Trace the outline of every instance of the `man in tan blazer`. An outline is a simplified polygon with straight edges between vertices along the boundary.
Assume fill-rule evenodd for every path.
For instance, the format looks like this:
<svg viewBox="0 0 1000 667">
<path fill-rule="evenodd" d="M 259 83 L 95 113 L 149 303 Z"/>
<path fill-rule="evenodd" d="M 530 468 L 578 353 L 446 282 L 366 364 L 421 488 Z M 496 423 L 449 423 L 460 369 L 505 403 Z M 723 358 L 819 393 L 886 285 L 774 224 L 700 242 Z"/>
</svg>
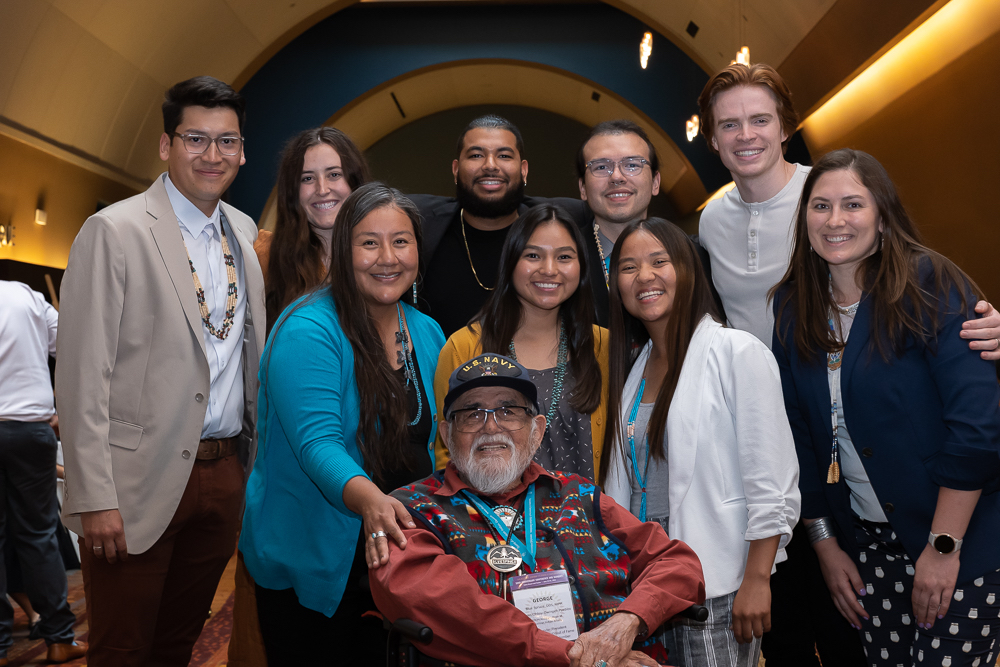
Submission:
<svg viewBox="0 0 1000 667">
<path fill-rule="evenodd" d="M 167 92 L 163 108 L 165 130 L 158 148 L 169 169 L 144 193 L 108 207 L 88 219 L 73 244 L 62 286 L 56 388 L 66 460 L 67 493 L 64 508 L 67 524 L 81 535 L 81 557 L 90 623 L 89 665 L 187 665 L 224 569 L 235 548 L 246 478 L 254 459 L 258 360 L 264 341 L 263 277 L 252 246 L 258 231 L 250 218 L 219 200 L 243 163 L 244 100 L 227 84 L 205 76 L 178 83 Z"/>
</svg>

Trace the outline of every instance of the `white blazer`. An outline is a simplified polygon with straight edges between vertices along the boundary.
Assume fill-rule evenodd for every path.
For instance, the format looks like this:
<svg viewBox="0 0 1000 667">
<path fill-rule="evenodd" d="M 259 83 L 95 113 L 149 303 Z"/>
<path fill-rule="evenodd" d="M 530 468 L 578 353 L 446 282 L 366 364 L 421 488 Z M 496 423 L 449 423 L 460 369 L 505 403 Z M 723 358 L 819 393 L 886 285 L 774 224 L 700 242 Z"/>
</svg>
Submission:
<svg viewBox="0 0 1000 667">
<path fill-rule="evenodd" d="M 775 563 L 785 560 L 784 546 L 788 543 L 800 511 L 797 458 L 785 410 L 778 368 L 771 352 L 752 334 L 724 327 L 707 315 L 695 329 L 670 407 L 666 427 L 668 450 L 669 517 L 668 534 L 690 545 L 702 561 L 708 599 L 735 592 L 742 582 L 750 541 L 782 535 Z M 617 434 L 604 491 L 621 505 L 629 508 L 631 492 L 631 463 L 622 457 L 622 433 Z M 624 429 L 653 344 L 644 346 L 624 386 L 620 422 Z"/>
</svg>

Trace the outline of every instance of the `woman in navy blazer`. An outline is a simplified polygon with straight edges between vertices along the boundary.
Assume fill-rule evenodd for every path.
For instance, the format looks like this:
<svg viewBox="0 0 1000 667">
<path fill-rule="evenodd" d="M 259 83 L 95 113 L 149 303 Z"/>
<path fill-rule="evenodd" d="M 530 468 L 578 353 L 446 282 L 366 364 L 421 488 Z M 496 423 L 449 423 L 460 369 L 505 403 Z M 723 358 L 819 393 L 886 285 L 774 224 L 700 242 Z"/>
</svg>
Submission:
<svg viewBox="0 0 1000 667">
<path fill-rule="evenodd" d="M 1000 618 L 1000 493 L 1000 391 L 993 365 L 981 359 L 958 335 L 964 321 L 973 318 L 978 287 L 951 262 L 924 246 L 883 167 L 868 154 L 846 149 L 828 154 L 816 164 L 803 187 L 789 272 L 773 291 L 776 320 L 773 350 L 781 372 L 784 396 L 799 459 L 803 517 L 837 608 L 859 630 L 871 664 L 992 665 Z"/>
</svg>

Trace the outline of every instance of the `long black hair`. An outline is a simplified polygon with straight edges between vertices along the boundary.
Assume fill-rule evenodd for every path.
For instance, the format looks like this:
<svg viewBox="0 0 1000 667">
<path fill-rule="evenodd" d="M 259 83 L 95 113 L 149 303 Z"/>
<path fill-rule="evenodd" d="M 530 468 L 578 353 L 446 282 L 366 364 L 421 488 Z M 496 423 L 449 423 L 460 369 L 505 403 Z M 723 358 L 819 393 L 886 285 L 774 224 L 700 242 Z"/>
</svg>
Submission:
<svg viewBox="0 0 1000 667">
<path fill-rule="evenodd" d="M 566 335 L 570 370 L 575 382 L 569 403 L 577 412 L 586 414 L 594 412 L 600 404 L 602 384 L 600 367 L 594 353 L 594 304 L 587 250 L 581 231 L 566 211 L 557 205 L 543 204 L 529 209 L 513 224 L 508 232 L 501 256 L 499 276 L 495 289 L 470 324 L 478 323 L 481 327 L 481 351 L 508 354 L 509 345 L 522 323 L 523 307 L 514 285 L 513 274 L 534 231 L 544 224 L 552 223 L 561 225 L 569 234 L 576 246 L 580 270 L 579 286 L 559 308 Z"/>
<path fill-rule="evenodd" d="M 412 463 L 411 448 L 407 447 L 409 412 L 405 385 L 390 365 L 378 330 L 364 297 L 358 288 L 353 266 L 353 229 L 373 212 L 385 208 L 394 208 L 404 213 L 412 222 L 418 257 L 422 241 L 421 217 L 416 206 L 399 191 L 378 182 L 371 182 L 358 188 L 346 199 L 337 215 L 331 245 L 330 281 L 328 285 L 318 289 L 281 315 L 271 334 L 271 347 L 275 344 L 285 321 L 299 308 L 316 299 L 330 297 L 334 303 L 340 328 L 351 345 L 354 358 L 354 373 L 360 399 L 360 416 L 355 440 L 362 457 L 364 469 L 377 485 L 385 483 L 387 474 L 402 463 Z M 263 382 L 267 383 L 268 355 Z"/>
<path fill-rule="evenodd" d="M 649 452 L 654 458 L 665 459 L 663 436 L 669 409 L 694 331 L 706 314 L 720 321 L 707 277 L 693 243 L 679 227 L 664 219 L 654 217 L 630 223 L 618 237 L 612 253 L 609 279 L 610 299 L 610 329 L 609 394 L 606 432 L 600 467 L 602 484 L 609 469 L 611 452 L 616 442 L 624 461 L 629 459 L 624 449 L 625 436 L 620 414 L 626 380 L 642 349 L 651 337 L 642 321 L 625 310 L 618 284 L 619 260 L 626 240 L 638 231 L 645 231 L 655 237 L 667 253 L 676 275 L 675 292 L 665 335 L 665 344 L 669 361 L 668 370 L 657 395 L 647 430 Z"/>
</svg>

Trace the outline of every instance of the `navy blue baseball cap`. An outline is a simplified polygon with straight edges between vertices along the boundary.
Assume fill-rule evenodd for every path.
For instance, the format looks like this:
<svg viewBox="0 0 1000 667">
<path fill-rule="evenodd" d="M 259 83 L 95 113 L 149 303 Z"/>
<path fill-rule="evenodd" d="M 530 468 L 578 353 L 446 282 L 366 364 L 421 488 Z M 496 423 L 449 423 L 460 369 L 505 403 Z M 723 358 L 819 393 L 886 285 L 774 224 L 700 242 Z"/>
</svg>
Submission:
<svg viewBox="0 0 1000 667">
<path fill-rule="evenodd" d="M 537 395 L 537 388 L 531 380 L 527 369 L 511 358 L 493 352 L 480 355 L 461 365 L 453 371 L 449 379 L 449 390 L 444 400 L 444 418 L 449 419 L 452 404 L 464 393 L 474 388 L 490 386 L 499 386 L 511 388 L 522 393 L 535 409 L 538 410 Z"/>
</svg>

